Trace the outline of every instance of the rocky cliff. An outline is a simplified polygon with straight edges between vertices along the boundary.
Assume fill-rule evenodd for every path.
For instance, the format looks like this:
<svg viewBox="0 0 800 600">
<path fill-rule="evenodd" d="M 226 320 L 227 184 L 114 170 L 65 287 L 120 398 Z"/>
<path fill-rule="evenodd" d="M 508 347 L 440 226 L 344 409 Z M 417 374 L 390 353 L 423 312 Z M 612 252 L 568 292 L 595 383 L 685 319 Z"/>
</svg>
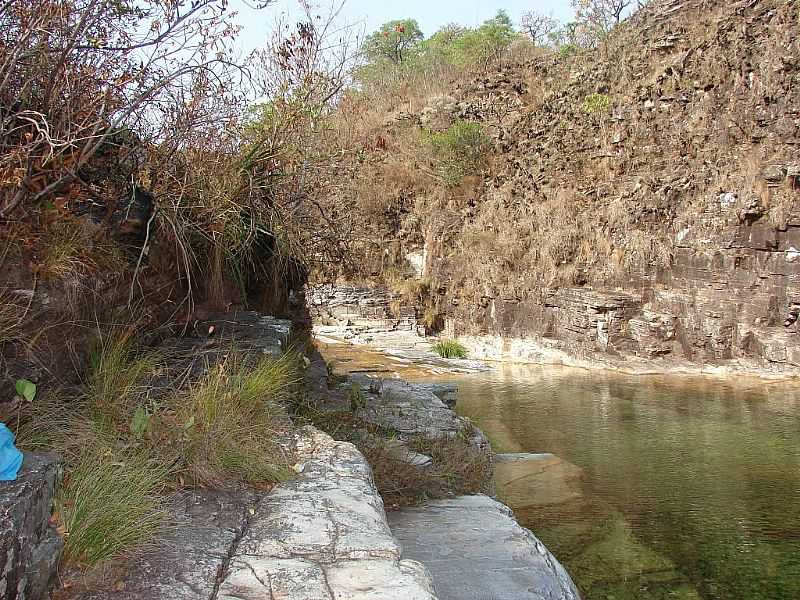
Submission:
<svg viewBox="0 0 800 600">
<path fill-rule="evenodd" d="M 424 279 L 432 292 L 425 303 L 446 318 L 448 334 L 480 337 L 488 355 L 522 358 L 499 340 L 528 340 L 530 359 L 576 358 L 578 362 L 654 364 L 788 374 L 800 367 L 800 154 L 800 19 L 796 3 L 779 0 L 664 0 L 652 2 L 624 23 L 597 49 L 578 51 L 568 47 L 519 62 L 511 58 L 495 72 L 456 86 L 449 95 L 430 98 L 424 110 L 389 122 L 386 135 L 400 139 L 411 126 L 429 132 L 462 121 L 478 123 L 492 140 L 493 149 L 484 170 L 445 191 L 408 184 L 393 205 L 401 214 L 395 234 L 407 253 L 425 252 Z M 384 156 L 376 160 L 388 168 L 398 159 Z"/>
</svg>

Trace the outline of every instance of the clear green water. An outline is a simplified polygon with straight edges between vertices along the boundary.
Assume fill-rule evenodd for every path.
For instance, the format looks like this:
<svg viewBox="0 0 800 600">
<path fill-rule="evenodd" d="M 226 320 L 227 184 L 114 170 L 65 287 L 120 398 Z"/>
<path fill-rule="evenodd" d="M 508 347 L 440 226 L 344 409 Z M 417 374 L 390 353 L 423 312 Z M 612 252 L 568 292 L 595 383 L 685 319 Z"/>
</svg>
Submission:
<svg viewBox="0 0 800 600">
<path fill-rule="evenodd" d="M 516 492 L 509 499 L 520 521 L 533 530 L 567 567 L 587 600 L 660 599 L 769 600 L 800 600 L 800 388 L 756 381 L 732 382 L 705 379 L 641 377 L 547 367 L 514 367 L 493 372 L 458 377 L 460 410 L 488 434 L 497 452 L 549 452 L 568 462 L 568 471 L 554 469 L 525 497 Z"/>
</svg>

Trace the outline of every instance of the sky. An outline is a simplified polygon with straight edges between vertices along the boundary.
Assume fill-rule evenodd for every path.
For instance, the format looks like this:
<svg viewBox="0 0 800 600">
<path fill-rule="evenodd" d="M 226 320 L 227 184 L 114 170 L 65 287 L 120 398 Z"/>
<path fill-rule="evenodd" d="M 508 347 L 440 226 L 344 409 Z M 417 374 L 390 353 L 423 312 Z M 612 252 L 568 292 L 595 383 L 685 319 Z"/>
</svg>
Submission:
<svg viewBox="0 0 800 600">
<path fill-rule="evenodd" d="M 467 26 L 474 26 L 492 17 L 501 9 L 505 9 L 518 25 L 522 14 L 531 10 L 552 16 L 562 21 L 570 20 L 572 13 L 569 0 L 346 0 L 339 19 L 343 25 L 354 25 L 363 29 L 367 34 L 379 28 L 381 24 L 396 19 L 415 18 L 427 38 L 445 24 L 456 23 Z M 245 52 L 261 46 L 281 14 L 291 17 L 298 14 L 297 0 L 277 0 L 266 9 L 256 10 L 249 7 L 248 0 L 230 0 L 230 9 L 239 12 L 237 20 L 242 27 L 239 44 Z M 316 0 L 321 6 L 328 7 L 333 0 Z"/>
</svg>

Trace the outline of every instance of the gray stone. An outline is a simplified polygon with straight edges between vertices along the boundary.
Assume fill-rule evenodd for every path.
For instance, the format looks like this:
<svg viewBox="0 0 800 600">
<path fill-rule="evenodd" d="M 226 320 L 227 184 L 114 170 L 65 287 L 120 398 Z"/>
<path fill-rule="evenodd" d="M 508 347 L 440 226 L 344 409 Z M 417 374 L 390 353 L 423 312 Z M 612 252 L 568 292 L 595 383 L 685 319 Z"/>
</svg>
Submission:
<svg viewBox="0 0 800 600">
<path fill-rule="evenodd" d="M 382 501 L 374 485 L 369 465 L 352 444 L 337 441 L 312 428 L 306 428 L 298 441 L 297 479 L 279 485 L 261 502 L 232 558 L 231 565 L 218 590 L 218 600 L 435 600 L 429 576 L 422 566 L 411 561 L 401 560 L 400 549 L 387 524 Z"/>
<path fill-rule="evenodd" d="M 449 500 L 436 501 L 422 507 L 407 509 L 389 515 L 390 525 L 403 546 L 405 555 L 424 564 L 433 576 L 436 593 L 441 600 L 575 600 L 579 598 L 578 591 L 566 571 L 535 536 L 516 522 L 510 509 L 487 496 L 467 496 Z"/>
<path fill-rule="evenodd" d="M 258 502 L 258 497 L 251 492 L 202 491 L 198 492 L 183 492 L 176 497 L 174 504 L 174 526 L 159 547 L 144 554 L 126 565 L 127 574 L 108 582 L 112 589 L 84 594 L 80 600 L 193 600 L 213 598 L 220 578 L 227 568 L 236 541 L 242 536 L 248 521 Z"/>
<path fill-rule="evenodd" d="M 0 572 L 0 599 L 37 600 L 46 598 L 49 586 L 55 576 L 63 542 L 50 526 L 54 494 L 61 476 L 61 464 L 59 459 L 53 456 L 26 453 L 20 473 L 15 481 L 0 483 L 0 561 L 2 565 Z"/>
<path fill-rule="evenodd" d="M 419 383 L 414 385 L 416 385 L 423 389 L 427 389 L 441 400 L 447 407 L 452 409 L 456 407 L 458 398 L 458 388 L 456 384 L 440 383 Z"/>
<path fill-rule="evenodd" d="M 365 407 L 358 412 L 358 416 L 369 422 L 392 429 L 405 436 L 411 437 L 421 435 L 431 438 L 460 435 L 468 435 L 475 446 L 489 451 L 489 444 L 482 432 L 472 426 L 468 420 L 459 416 L 444 403 L 436 393 L 431 385 L 410 383 L 402 380 L 382 380 L 379 386 L 374 385 L 375 379 L 360 375 L 352 375 L 351 380 L 361 385 L 363 390 L 377 390 L 376 394 L 368 394 L 368 400 Z"/>
</svg>

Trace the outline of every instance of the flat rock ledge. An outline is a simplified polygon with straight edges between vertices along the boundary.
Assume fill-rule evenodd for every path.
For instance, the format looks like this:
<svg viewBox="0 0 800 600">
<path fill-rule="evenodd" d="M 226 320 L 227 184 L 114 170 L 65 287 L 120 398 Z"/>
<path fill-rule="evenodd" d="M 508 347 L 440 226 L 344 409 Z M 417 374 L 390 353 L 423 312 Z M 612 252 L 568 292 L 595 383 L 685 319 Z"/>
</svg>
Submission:
<svg viewBox="0 0 800 600">
<path fill-rule="evenodd" d="M 369 465 L 352 444 L 336 441 L 313 428 L 306 428 L 298 445 L 300 477 L 278 487 L 260 503 L 232 557 L 231 564 L 216 596 L 217 600 L 435 600 L 429 574 L 418 562 L 401 559 L 401 551 L 387 524 L 382 501 L 374 485 Z"/>
<path fill-rule="evenodd" d="M 369 465 L 352 444 L 339 442 L 309 426 L 298 431 L 296 477 L 265 494 L 214 491 L 182 494 L 176 502 L 178 525 L 162 547 L 145 555 L 128 566 L 128 575 L 111 584 L 111 589 L 80 596 L 85 600 L 436 600 L 427 570 L 415 561 L 401 560 L 401 551 L 388 526 L 381 499 L 375 487 Z"/>
<path fill-rule="evenodd" d="M 400 540 L 406 557 L 418 561 L 428 569 L 433 578 L 436 596 L 441 600 L 578 600 L 580 596 L 568 573 L 533 533 L 519 525 L 508 507 L 485 494 L 430 502 L 422 506 L 389 513 L 388 517 L 392 532 Z M 452 410 L 457 391 L 453 386 L 411 383 L 401 380 L 380 380 L 362 375 L 351 375 L 350 381 L 360 384 L 366 400 L 358 415 L 367 421 L 394 429 L 400 437 L 421 435 L 435 437 L 462 435 L 475 447 L 492 456 L 490 443 L 482 432 Z M 551 455 L 500 455 L 499 464 L 518 462 L 542 468 L 544 458 L 557 459 Z"/>
<path fill-rule="evenodd" d="M 519 525 L 508 507 L 486 496 L 478 495 L 432 502 L 420 507 L 389 514 L 390 525 L 403 546 L 407 556 L 424 564 L 434 577 L 436 595 L 441 600 L 579 600 L 579 593 L 567 572 L 541 542 L 528 530 Z"/>
<path fill-rule="evenodd" d="M 469 420 L 456 414 L 452 409 L 456 403 L 457 389 L 454 385 L 439 384 L 411 383 L 401 379 L 379 379 L 360 374 L 350 376 L 350 381 L 360 385 L 365 399 L 364 406 L 357 411 L 358 416 L 368 422 L 395 430 L 399 434 L 406 437 L 423 436 L 431 438 L 448 437 L 465 435 L 471 444 L 487 453 L 491 452 L 489 442 L 484 433 L 473 426 Z"/>
</svg>

